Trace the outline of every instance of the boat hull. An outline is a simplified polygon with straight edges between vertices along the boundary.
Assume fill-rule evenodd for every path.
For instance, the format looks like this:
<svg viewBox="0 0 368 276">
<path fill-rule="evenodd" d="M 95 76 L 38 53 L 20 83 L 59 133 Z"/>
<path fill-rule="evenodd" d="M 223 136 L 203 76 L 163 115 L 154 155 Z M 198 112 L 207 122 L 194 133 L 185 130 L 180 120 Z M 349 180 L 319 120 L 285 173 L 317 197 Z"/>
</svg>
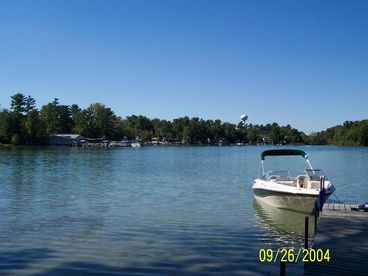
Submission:
<svg viewBox="0 0 368 276">
<path fill-rule="evenodd" d="M 318 199 L 318 195 L 293 194 L 291 193 L 280 192 L 265 190 L 267 189 L 254 188 L 253 191 L 256 199 L 274 207 L 282 209 L 292 210 L 309 214 L 312 213 L 315 207 L 315 203 Z M 327 193 L 326 198 L 329 196 Z"/>
<path fill-rule="evenodd" d="M 318 188 L 307 188 L 313 185 L 309 182 L 306 188 L 302 188 L 297 185 L 292 181 L 283 182 L 284 184 L 274 181 L 266 181 L 262 179 L 256 179 L 253 185 L 253 191 L 257 199 L 274 207 L 282 209 L 286 209 L 310 214 L 314 210 L 316 202 L 318 199 L 320 190 L 318 186 Z M 325 185 L 325 200 L 333 193 L 335 189 L 332 183 L 326 180 Z M 313 186 L 316 186 L 314 182 Z"/>
<path fill-rule="evenodd" d="M 290 195 L 281 193 L 277 194 L 272 194 L 266 195 L 263 191 L 261 192 L 256 189 L 254 191 L 254 195 L 256 199 L 261 201 L 267 204 L 277 208 L 291 210 L 310 214 L 312 213 L 316 203 L 315 203 L 318 198 L 317 196 L 292 195 Z"/>
</svg>

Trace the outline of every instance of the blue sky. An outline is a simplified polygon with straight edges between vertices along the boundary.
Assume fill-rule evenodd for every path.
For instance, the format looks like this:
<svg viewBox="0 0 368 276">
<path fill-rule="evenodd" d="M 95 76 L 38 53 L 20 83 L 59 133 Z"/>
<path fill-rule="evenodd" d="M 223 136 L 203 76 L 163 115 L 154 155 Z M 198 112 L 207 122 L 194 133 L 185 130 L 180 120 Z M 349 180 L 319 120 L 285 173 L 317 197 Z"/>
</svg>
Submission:
<svg viewBox="0 0 368 276">
<path fill-rule="evenodd" d="M 38 107 L 57 97 L 62 104 L 78 103 L 83 108 L 94 102 L 102 102 L 123 117 L 133 114 L 141 114 L 152 118 L 171 119 L 187 115 L 238 123 L 240 114 L 247 113 L 252 124 L 269 123 L 289 124 L 308 133 L 342 123 L 346 120 L 358 120 L 367 118 L 368 88 L 368 1 L 201 1 L 157 1 L 61 1 L 52 0 L 48 1 L 0 1 L 0 107 L 9 107 L 11 95 L 19 92 L 36 97 Z"/>
</svg>

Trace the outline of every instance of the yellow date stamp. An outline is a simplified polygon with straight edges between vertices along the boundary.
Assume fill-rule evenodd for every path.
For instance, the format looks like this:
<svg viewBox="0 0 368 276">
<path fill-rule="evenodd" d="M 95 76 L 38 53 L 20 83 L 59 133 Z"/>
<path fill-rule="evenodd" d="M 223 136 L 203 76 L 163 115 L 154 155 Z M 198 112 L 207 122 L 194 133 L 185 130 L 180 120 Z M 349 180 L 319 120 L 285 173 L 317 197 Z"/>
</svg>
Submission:
<svg viewBox="0 0 368 276">
<path fill-rule="evenodd" d="M 299 261 L 299 260 L 306 263 L 309 262 L 329 262 L 331 258 L 330 253 L 330 249 L 312 249 L 314 248 L 307 249 L 303 248 L 299 248 L 299 250 L 292 248 L 280 248 L 276 250 L 268 249 L 263 249 L 263 248 L 259 250 L 259 262 L 275 262 L 278 260 L 281 262 L 295 263 Z"/>
</svg>

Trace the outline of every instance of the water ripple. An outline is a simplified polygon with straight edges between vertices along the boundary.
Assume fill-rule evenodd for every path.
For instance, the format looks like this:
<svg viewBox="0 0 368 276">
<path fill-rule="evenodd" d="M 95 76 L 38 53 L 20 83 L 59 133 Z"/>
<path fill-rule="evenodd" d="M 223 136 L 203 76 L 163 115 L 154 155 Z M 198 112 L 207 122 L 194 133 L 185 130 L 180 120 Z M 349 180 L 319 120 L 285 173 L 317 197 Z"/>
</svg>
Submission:
<svg viewBox="0 0 368 276">
<path fill-rule="evenodd" d="M 143 148 L 139 150 L 58 148 L 20 148 L 0 149 L 0 214 L 0 274 L 37 275 L 51 274 L 56 275 L 74 274 L 149 275 L 186 274 L 207 275 L 253 275 L 278 274 L 278 263 L 262 264 L 257 260 L 260 248 L 299 247 L 303 244 L 300 228 L 303 217 L 282 214 L 253 203 L 251 185 L 258 168 L 259 154 L 265 148 L 257 147 L 229 147 Z M 367 161 L 367 151 L 354 151 L 354 155 L 331 148 L 335 158 L 324 159 L 324 150 L 312 150 L 310 156 L 322 159 L 321 165 L 333 179 L 332 169 L 353 162 L 352 157 Z M 299 276 L 304 269 L 299 265 L 290 265 L 287 272 Z M 359 196 L 368 197 L 367 192 L 362 191 Z M 360 179 L 367 179 L 368 175 L 360 175 Z M 293 218 L 285 222 L 283 218 Z M 368 171 L 362 168 L 363 174 Z"/>
</svg>

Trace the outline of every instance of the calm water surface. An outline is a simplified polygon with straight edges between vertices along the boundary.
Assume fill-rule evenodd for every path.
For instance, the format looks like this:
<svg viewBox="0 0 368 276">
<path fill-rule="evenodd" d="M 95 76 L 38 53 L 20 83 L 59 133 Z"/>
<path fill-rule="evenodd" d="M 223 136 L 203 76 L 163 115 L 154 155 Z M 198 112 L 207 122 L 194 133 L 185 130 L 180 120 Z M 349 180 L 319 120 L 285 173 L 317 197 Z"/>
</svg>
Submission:
<svg viewBox="0 0 368 276">
<path fill-rule="evenodd" d="M 278 274 L 279 264 L 269 263 L 261 264 L 258 260 L 259 249 L 289 246 L 303 247 L 304 215 L 271 208 L 254 200 L 251 187 L 259 166 L 260 154 L 267 147 L 149 147 L 137 149 L 26 148 L 0 148 L 0 274 L 63 274 L 67 273 L 96 274 L 171 274 L 179 272 L 183 274 L 234 274 L 251 275 Z M 334 183 L 340 200 L 353 203 L 368 202 L 368 191 L 366 187 L 368 156 L 368 148 L 314 147 L 299 147 L 307 152 L 316 168 L 322 168 Z M 285 167 L 299 167 L 287 157 L 278 161 L 270 160 L 270 165 Z M 296 274 L 302 274 L 302 264 L 287 266 L 287 271 Z"/>
</svg>

